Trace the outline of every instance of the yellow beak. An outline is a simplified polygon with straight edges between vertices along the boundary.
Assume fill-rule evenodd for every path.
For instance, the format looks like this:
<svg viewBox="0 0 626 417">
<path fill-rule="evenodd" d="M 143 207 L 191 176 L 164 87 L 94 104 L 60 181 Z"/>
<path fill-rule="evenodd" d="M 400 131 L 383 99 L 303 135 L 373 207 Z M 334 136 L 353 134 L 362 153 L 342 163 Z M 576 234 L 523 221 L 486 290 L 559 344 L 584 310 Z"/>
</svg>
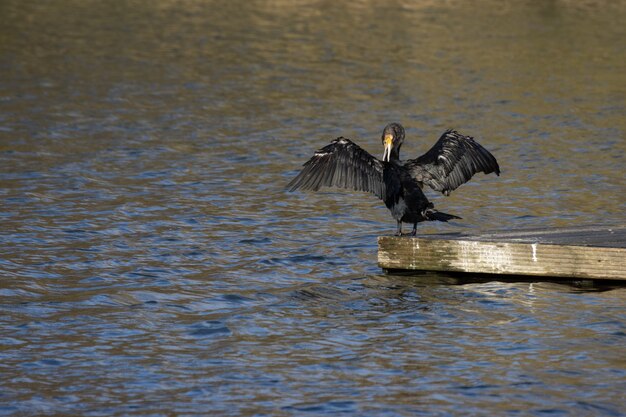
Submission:
<svg viewBox="0 0 626 417">
<path fill-rule="evenodd" d="M 389 162 L 390 160 L 390 156 L 393 144 L 393 136 L 390 134 L 386 134 L 384 137 L 383 144 L 384 142 L 384 148 L 383 161 L 385 161 Z"/>
</svg>

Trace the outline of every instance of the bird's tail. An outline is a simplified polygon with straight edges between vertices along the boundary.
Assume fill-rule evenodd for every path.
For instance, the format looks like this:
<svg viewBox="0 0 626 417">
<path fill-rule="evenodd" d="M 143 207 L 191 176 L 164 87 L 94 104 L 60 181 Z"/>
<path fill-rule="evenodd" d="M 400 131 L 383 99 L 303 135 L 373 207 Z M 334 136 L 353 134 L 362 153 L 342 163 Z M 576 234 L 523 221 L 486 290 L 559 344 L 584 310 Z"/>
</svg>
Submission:
<svg viewBox="0 0 626 417">
<path fill-rule="evenodd" d="M 431 209 L 426 211 L 425 216 L 428 220 L 433 221 L 437 221 L 448 222 L 449 220 L 456 219 L 461 219 L 461 217 L 437 211 L 433 209 Z"/>
</svg>

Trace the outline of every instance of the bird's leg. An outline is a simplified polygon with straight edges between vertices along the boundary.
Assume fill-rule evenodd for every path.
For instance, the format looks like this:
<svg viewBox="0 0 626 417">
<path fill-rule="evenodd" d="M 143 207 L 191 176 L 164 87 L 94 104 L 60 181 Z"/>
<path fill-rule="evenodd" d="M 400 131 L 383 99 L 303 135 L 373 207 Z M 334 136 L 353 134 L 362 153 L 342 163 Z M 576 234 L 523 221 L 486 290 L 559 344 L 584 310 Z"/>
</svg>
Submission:
<svg viewBox="0 0 626 417">
<path fill-rule="evenodd" d="M 402 236 L 402 223 L 401 221 L 397 221 L 397 229 L 396 236 Z"/>
<path fill-rule="evenodd" d="M 417 222 L 415 222 L 412 231 L 410 235 L 412 236 L 416 236 L 417 228 Z"/>
</svg>

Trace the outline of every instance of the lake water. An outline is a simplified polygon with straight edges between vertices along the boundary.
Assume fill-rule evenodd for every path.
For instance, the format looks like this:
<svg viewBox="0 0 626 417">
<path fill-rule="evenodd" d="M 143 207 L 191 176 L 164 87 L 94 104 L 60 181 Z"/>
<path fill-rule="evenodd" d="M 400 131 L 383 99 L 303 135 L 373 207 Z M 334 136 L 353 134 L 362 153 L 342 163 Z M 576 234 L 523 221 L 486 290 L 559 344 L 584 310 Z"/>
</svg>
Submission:
<svg viewBox="0 0 626 417">
<path fill-rule="evenodd" d="M 350 137 L 380 158 L 380 132 L 386 123 L 399 120 L 408 131 L 402 155 L 413 157 L 425 151 L 447 127 L 472 135 L 499 158 L 501 177 L 479 175 L 446 198 L 428 193 L 440 210 L 464 217 L 448 224 L 420 224 L 418 233 L 449 232 L 624 223 L 626 206 L 626 3 L 605 1 L 371 1 L 335 2 L 311 0 L 205 1 L 134 0 L 125 2 L 4 0 L 0 10 L 0 415 L 170 416 L 175 415 L 291 416 L 314 415 L 371 416 L 458 415 L 619 416 L 626 410 L 626 288 L 533 282 L 459 282 L 443 275 L 387 276 L 376 265 L 376 236 L 395 233 L 395 223 L 382 204 L 370 195 L 332 190 L 316 194 L 286 192 L 284 187 L 314 151 L 339 135 Z"/>
</svg>

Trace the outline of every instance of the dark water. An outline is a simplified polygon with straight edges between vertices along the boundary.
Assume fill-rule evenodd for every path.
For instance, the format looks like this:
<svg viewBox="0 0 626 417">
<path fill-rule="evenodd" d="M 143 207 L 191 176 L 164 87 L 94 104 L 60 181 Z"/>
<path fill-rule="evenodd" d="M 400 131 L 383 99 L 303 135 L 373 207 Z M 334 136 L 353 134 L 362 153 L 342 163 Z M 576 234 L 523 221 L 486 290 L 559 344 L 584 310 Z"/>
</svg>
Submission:
<svg viewBox="0 0 626 417">
<path fill-rule="evenodd" d="M 4 1 L 0 8 L 0 415 L 232 415 L 251 416 L 350 415 L 357 416 L 478 415 L 619 416 L 626 410 L 626 289 L 590 288 L 551 283 L 456 282 L 444 276 L 405 277 L 382 274 L 376 264 L 376 236 L 394 232 L 395 224 L 379 201 L 358 193 L 287 194 L 283 187 L 314 150 L 340 134 L 350 137 L 380 155 L 379 133 L 386 122 L 401 121 L 408 130 L 403 154 L 417 156 L 448 126 L 474 136 L 497 156 L 503 171 L 501 178 L 479 176 L 447 198 L 433 197 L 439 209 L 465 218 L 458 223 L 421 225 L 420 233 L 625 222 L 626 4 L 606 1 L 437 2 L 222 1 Z"/>
</svg>

